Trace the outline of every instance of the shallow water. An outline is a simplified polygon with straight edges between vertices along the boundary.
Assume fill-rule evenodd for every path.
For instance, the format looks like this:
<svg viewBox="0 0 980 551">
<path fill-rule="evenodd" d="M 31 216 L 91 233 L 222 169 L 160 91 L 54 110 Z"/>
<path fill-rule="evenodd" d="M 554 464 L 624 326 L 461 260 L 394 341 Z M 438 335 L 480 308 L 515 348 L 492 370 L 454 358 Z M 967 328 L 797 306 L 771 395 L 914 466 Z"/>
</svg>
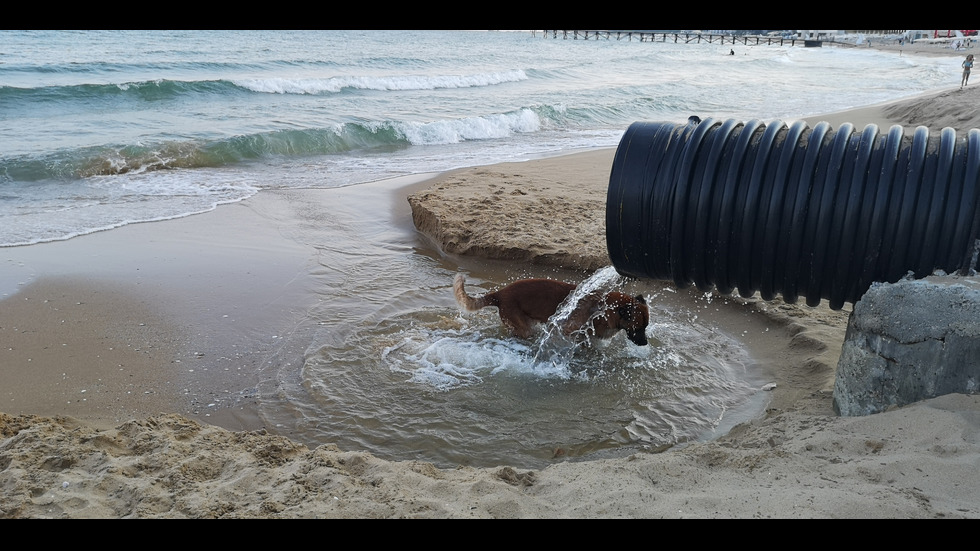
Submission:
<svg viewBox="0 0 980 551">
<path fill-rule="evenodd" d="M 597 287 L 644 294 L 651 305 L 650 346 L 637 347 L 620 334 L 608 341 L 578 344 L 542 331 L 539 339 L 519 340 L 504 333 L 494 308 L 463 314 L 453 300 L 452 278 L 459 269 L 468 275 L 468 290 L 475 295 L 521 277 L 548 277 L 585 282 L 584 274 L 540 267 L 499 265 L 444 257 L 414 230 L 399 193 L 381 194 L 375 185 L 321 191 L 331 196 L 329 214 L 312 205 L 296 205 L 296 220 L 279 231 L 317 249 L 317 265 L 312 268 L 314 304 L 280 340 L 276 353 L 267 360 L 257 396 L 260 416 L 268 427 L 309 445 L 335 443 L 343 449 L 365 450 L 385 459 L 428 461 L 440 466 L 516 464 L 535 468 L 556 460 L 591 459 L 658 449 L 713 436 L 741 419 L 758 413 L 765 404 L 764 370 L 740 340 L 746 327 L 742 318 L 726 327 L 717 311 L 740 306 L 692 292 L 678 292 L 661 283 L 622 282 L 611 268 L 601 270 L 587 282 Z"/>
</svg>

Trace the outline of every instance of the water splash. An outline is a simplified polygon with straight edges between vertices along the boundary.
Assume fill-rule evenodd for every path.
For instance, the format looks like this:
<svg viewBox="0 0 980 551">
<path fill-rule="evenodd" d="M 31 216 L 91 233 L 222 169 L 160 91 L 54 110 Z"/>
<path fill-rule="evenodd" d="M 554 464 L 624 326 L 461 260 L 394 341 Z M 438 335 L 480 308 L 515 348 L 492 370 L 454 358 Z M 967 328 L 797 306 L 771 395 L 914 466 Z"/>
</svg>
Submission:
<svg viewBox="0 0 980 551">
<path fill-rule="evenodd" d="M 406 382 L 425 388 L 441 391 L 482 384 L 492 377 L 530 377 L 539 381 L 587 380 L 601 372 L 606 366 L 648 361 L 649 353 L 635 353 L 633 346 L 620 343 L 601 342 L 590 336 L 587 327 L 568 333 L 563 328 L 582 299 L 591 294 L 608 292 L 623 282 L 613 267 L 609 266 L 598 271 L 577 286 L 547 322 L 538 326 L 536 337 L 530 340 L 515 339 L 502 328 L 496 311 L 489 309 L 464 316 L 460 311 L 452 319 L 440 311 L 410 313 L 393 328 L 389 339 L 381 345 L 380 360 L 391 370 L 408 375 Z M 603 315 L 599 310 L 594 316 Z"/>
<path fill-rule="evenodd" d="M 572 364 L 572 358 L 582 347 L 589 347 L 593 344 L 588 333 L 591 323 L 585 323 L 582 327 L 570 332 L 566 332 L 566 325 L 570 317 L 575 311 L 582 299 L 594 293 L 606 291 L 621 283 L 621 277 L 612 266 L 607 266 L 595 272 L 578 286 L 562 303 L 544 326 L 541 334 L 533 348 L 535 352 L 533 362 L 558 368 L 569 369 Z M 589 322 L 603 313 L 599 309 L 589 318 Z"/>
<path fill-rule="evenodd" d="M 557 325 L 567 320 L 569 316 L 575 309 L 581 299 L 597 291 L 608 289 L 618 284 L 621 280 L 621 276 L 618 274 L 613 266 L 608 266 L 596 271 L 593 275 L 578 285 L 574 292 L 569 295 L 549 321 L 549 326 L 553 325 Z"/>
</svg>

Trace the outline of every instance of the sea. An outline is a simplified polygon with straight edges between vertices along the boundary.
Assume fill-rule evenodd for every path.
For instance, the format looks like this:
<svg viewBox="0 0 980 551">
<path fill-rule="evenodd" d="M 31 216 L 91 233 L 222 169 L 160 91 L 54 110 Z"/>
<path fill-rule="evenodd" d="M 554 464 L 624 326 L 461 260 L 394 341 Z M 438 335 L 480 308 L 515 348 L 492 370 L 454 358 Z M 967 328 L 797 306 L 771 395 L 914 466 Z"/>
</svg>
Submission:
<svg viewBox="0 0 980 551">
<path fill-rule="evenodd" d="M 297 189 L 344 190 L 348 199 L 376 183 L 495 163 L 523 161 L 616 146 L 625 129 L 635 121 L 685 122 L 689 116 L 788 121 L 912 96 L 959 83 L 959 60 L 844 46 L 808 47 L 611 39 L 573 40 L 527 31 L 323 30 L 111 31 L 4 30 L 0 32 L 0 251 L 70 240 L 139 223 L 189 217 L 243 201 L 265 191 Z M 763 406 L 757 356 L 742 342 L 743 327 L 715 322 L 722 298 L 690 296 L 660 285 L 643 288 L 655 314 L 644 350 L 621 338 L 591 348 L 554 340 L 546 329 L 536 342 L 519 342 L 502 333 L 493 311 L 463 317 L 451 299 L 451 280 L 459 266 L 365 204 L 363 199 L 308 208 L 317 219 L 296 226 L 297 241 L 318 251 L 319 263 L 307 273 L 314 295 L 288 330 L 257 331 L 236 349 L 285 351 L 251 362 L 261 383 L 246 392 L 202 402 L 201 415 L 245 399 L 269 428 L 311 445 L 331 443 L 394 460 L 425 460 L 440 466 L 513 464 L 536 468 L 553 462 L 659 450 L 713 436 Z M 588 288 L 627 285 L 608 267 L 582 282 Z M 507 282 L 487 271 L 469 273 L 474 293 Z"/>
<path fill-rule="evenodd" d="M 902 98 L 957 82 L 959 66 L 948 59 L 880 52 L 869 48 L 758 46 L 548 38 L 540 32 L 403 31 L 27 31 L 3 30 L 0 41 L 0 247 L 63 239 L 136 222 L 185 216 L 248 197 L 265 188 L 351 185 L 395 176 L 531 158 L 596 147 L 615 147 L 626 126 L 635 121 L 684 121 L 689 116 L 747 119 L 791 119 Z"/>
</svg>

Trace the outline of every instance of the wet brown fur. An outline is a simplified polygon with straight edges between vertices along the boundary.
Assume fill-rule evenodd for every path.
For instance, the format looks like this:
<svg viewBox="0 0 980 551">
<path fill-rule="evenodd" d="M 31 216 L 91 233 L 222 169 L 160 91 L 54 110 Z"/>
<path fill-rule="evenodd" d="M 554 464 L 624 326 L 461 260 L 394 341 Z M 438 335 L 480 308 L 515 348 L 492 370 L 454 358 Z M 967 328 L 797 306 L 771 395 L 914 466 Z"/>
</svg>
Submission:
<svg viewBox="0 0 980 551">
<path fill-rule="evenodd" d="M 547 322 L 570 293 L 575 290 L 576 285 L 548 279 L 526 279 L 516 281 L 496 291 L 477 297 L 469 296 L 464 289 L 465 277 L 458 273 L 454 280 L 454 291 L 457 302 L 467 311 L 475 311 L 488 306 L 497 306 L 502 323 L 517 337 L 529 339 L 534 324 Z M 620 330 L 625 330 L 629 339 L 636 344 L 642 346 L 647 344 L 645 330 L 649 322 L 649 311 L 642 294 L 634 297 L 618 292 L 611 292 L 606 294 L 594 293 L 582 298 L 562 328 L 564 334 L 570 335 L 581 329 L 592 319 L 588 332 L 599 338 L 610 338 Z M 602 309 L 603 315 L 593 316 Z"/>
</svg>

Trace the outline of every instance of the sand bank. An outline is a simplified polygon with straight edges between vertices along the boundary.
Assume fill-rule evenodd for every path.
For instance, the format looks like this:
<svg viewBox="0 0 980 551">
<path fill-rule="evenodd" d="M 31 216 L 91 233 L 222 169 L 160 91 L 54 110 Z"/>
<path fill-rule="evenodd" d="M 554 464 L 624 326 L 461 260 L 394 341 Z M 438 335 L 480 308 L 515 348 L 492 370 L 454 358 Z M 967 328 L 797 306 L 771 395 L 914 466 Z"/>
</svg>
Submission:
<svg viewBox="0 0 980 551">
<path fill-rule="evenodd" d="M 366 452 L 325 445 L 312 449 L 249 425 L 247 407 L 241 406 L 242 429 L 234 432 L 206 422 L 197 407 L 216 396 L 241 391 L 253 384 L 249 369 L 202 373 L 186 368 L 210 340 L 202 328 L 262 311 L 273 317 L 261 325 L 287 323 L 295 296 L 280 291 L 303 287 L 295 278 L 309 254 L 277 238 L 276 225 L 277 201 L 302 201 L 317 197 L 297 191 L 267 194 L 199 216 L 164 223 L 144 224 L 48 246 L 1 252 L 0 257 L 18 280 L 0 305 L 0 400 L 0 470 L 0 517 L 176 517 L 637 518 L 864 518 L 869 517 L 980 518 L 980 396 L 950 395 L 864 418 L 838 418 L 831 412 L 832 375 L 846 323 L 846 312 L 748 299 L 753 308 L 783 325 L 797 353 L 773 366 L 777 385 L 765 416 L 742 423 L 714 441 L 619 459 L 559 463 L 534 472 L 518 467 L 439 469 L 428 463 L 383 461 Z M 416 222 L 451 254 L 590 267 L 603 262 L 603 233 L 594 216 L 601 212 L 612 151 L 597 151 L 545 160 L 472 169 L 445 174 L 414 195 L 436 214 Z M 862 116 L 884 127 L 914 112 L 927 125 L 952 112 L 959 130 L 979 126 L 976 89 L 942 91 L 919 101 L 850 112 L 842 116 L 857 126 Z M 229 282 L 218 288 L 199 275 L 227 261 L 239 263 L 263 285 Z M 186 286 L 187 302 L 168 305 L 155 290 L 166 279 Z M 168 235 L 166 252 L 139 253 L 142 244 Z M 122 277 L 139 284 L 140 293 L 113 293 Z M 277 289 L 244 301 L 240 298 L 256 288 Z M 110 249 L 104 239 L 126 253 L 91 258 Z M 205 262 L 196 247 L 205 247 L 214 258 Z M 516 227 L 542 227 L 541 232 L 514 232 Z M 249 245 L 233 238 L 248 228 Z M 229 328 L 253 339 L 248 326 Z M 238 303 L 238 315 L 219 306 Z M 585 234 L 595 240 L 567 240 Z M 202 245 L 201 234 L 215 237 Z"/>
</svg>

